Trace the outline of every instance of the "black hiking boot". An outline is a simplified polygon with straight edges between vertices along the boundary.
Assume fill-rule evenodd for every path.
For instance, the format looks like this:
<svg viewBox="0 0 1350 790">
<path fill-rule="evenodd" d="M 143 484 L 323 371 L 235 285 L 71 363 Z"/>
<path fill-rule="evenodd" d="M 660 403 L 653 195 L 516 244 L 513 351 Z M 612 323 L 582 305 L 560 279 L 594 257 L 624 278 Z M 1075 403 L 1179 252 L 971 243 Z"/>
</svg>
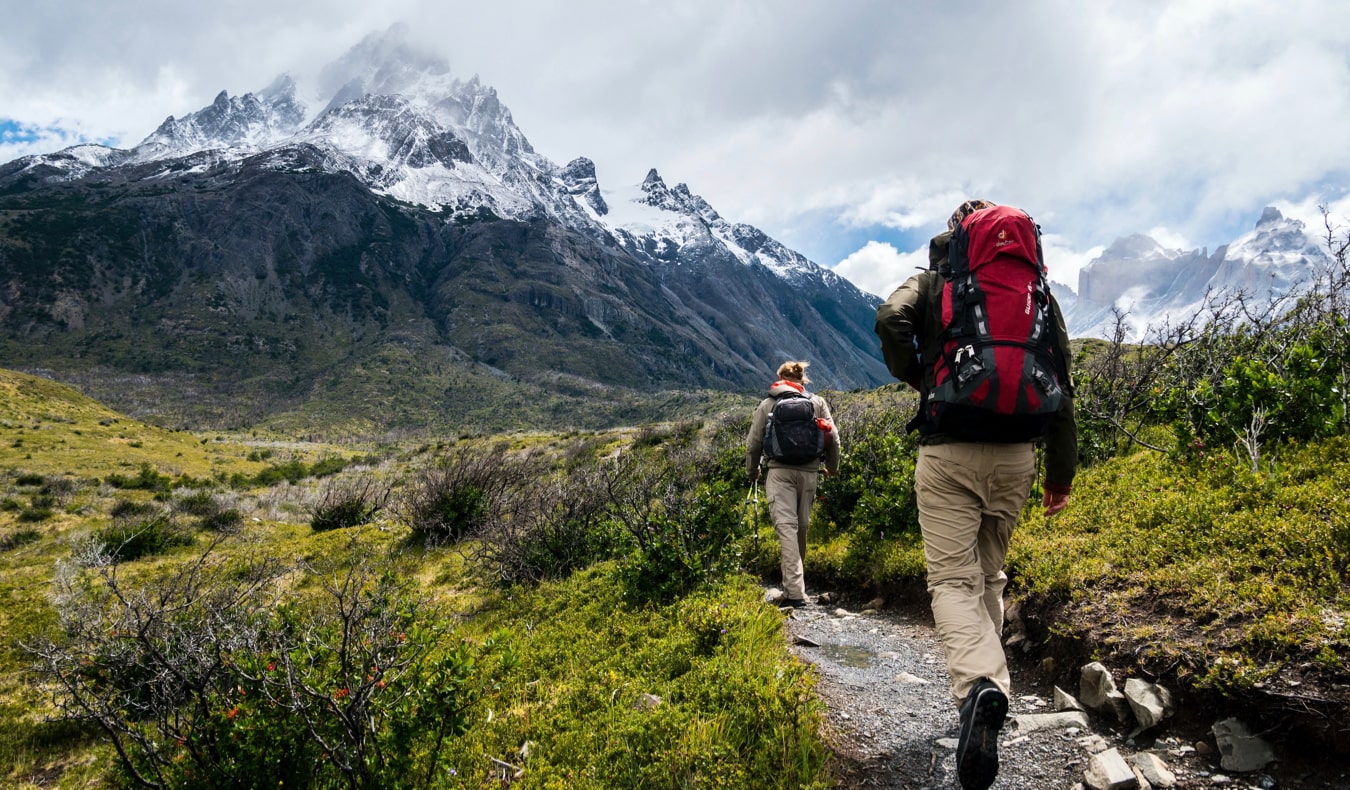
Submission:
<svg viewBox="0 0 1350 790">
<path fill-rule="evenodd" d="M 992 785 L 997 775 L 999 766 L 997 748 L 998 737 L 1008 709 L 1008 697 L 990 680 L 981 680 L 974 687 L 960 708 L 960 734 L 956 754 L 958 777 L 963 790 L 985 790 Z"/>
</svg>

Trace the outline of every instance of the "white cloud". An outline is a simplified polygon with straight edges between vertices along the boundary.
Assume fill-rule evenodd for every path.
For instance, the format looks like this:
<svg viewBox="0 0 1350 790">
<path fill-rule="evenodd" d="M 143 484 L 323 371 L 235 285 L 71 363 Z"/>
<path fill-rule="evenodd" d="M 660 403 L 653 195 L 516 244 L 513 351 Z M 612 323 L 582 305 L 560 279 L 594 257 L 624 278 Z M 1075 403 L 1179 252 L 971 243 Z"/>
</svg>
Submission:
<svg viewBox="0 0 1350 790">
<path fill-rule="evenodd" d="M 396 0 L 379 4 L 342 0 L 231 0 L 202 6 L 154 0 L 14 4 L 0 30 L 0 117 L 133 145 L 167 117 L 199 110 L 223 88 L 234 94 L 260 89 L 282 71 L 311 72 L 371 32 L 403 19 L 463 77 L 475 73 L 494 86 L 538 151 L 558 163 L 586 154 L 609 185 L 639 182 L 649 167 L 703 195 L 727 218 L 757 224 L 772 235 L 810 216 L 830 215 L 841 230 L 876 227 L 935 233 L 954 205 L 971 196 L 1024 207 L 1068 249 L 1090 249 L 1145 228 L 1167 227 L 1174 236 L 1213 248 L 1249 228 L 1264 205 L 1294 205 L 1329 187 L 1341 195 L 1350 178 L 1342 131 L 1350 122 L 1350 60 L 1344 56 L 1350 6 L 1341 0 L 1307 0 L 1292 6 L 1279 0 L 1183 0 L 1071 4 L 1042 0 L 1013 5 L 986 0 L 957 4 L 839 2 L 784 4 L 725 0 L 469 3 L 462 0 Z M 5 144 L 0 160 L 28 150 Z"/>
<path fill-rule="evenodd" d="M 905 280 L 919 270 L 927 269 L 929 265 L 927 246 L 907 253 L 900 253 L 893 244 L 871 241 L 834 266 L 835 272 L 847 278 L 860 288 L 870 293 L 886 297 Z"/>
</svg>

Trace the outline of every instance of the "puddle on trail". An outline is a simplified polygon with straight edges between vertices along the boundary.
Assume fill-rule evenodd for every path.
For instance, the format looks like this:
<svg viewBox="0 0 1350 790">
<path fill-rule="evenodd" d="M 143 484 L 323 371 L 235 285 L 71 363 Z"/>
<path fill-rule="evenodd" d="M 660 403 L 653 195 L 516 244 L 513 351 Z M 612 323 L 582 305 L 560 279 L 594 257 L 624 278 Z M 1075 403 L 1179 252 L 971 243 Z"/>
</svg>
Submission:
<svg viewBox="0 0 1350 790">
<path fill-rule="evenodd" d="M 867 668 L 877 657 L 875 651 L 861 647 L 842 645 L 827 645 L 819 647 L 820 652 L 836 663 L 855 668 Z"/>
</svg>

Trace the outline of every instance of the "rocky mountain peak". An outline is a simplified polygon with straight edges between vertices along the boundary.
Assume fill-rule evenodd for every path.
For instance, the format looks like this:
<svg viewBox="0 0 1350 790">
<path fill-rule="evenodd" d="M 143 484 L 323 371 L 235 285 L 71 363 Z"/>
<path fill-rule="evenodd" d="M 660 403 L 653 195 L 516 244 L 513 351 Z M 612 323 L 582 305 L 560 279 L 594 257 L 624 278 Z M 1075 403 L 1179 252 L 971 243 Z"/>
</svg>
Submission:
<svg viewBox="0 0 1350 790">
<path fill-rule="evenodd" d="M 609 213 L 609 208 L 600 191 L 593 161 L 585 157 L 578 157 L 565 166 L 559 175 L 568 194 L 585 201 L 597 215 L 604 216 Z"/>
<path fill-rule="evenodd" d="M 1264 226 L 1280 222 L 1284 220 L 1282 213 L 1276 207 L 1265 207 L 1260 218 L 1256 224 L 1256 228 L 1259 229 Z"/>
</svg>

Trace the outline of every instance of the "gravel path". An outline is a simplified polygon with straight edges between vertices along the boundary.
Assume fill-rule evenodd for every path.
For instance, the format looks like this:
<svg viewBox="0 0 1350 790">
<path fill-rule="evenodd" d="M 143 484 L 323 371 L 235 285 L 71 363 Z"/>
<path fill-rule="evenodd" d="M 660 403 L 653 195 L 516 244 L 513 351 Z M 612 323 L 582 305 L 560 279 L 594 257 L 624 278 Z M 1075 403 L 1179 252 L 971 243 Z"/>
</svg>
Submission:
<svg viewBox="0 0 1350 790">
<path fill-rule="evenodd" d="M 841 788 L 897 789 L 958 788 L 955 761 L 958 715 L 949 693 L 950 681 L 939 642 L 927 607 L 853 611 L 820 600 L 801 610 L 785 610 L 793 653 L 818 669 L 817 692 L 827 706 L 828 731 Z M 1015 661 L 1010 668 L 1014 693 L 1000 741 L 1000 774 L 991 790 L 1036 790 L 1080 788 L 1092 754 L 1114 747 L 1126 758 L 1146 750 L 1162 759 L 1175 777 L 1175 787 L 1273 790 L 1277 788 L 1347 788 L 1346 768 L 1327 765 L 1311 773 L 1298 769 L 1229 777 L 1217 767 L 1202 734 L 1168 731 L 1157 740 L 1138 745 L 1094 716 L 1090 728 L 1031 729 L 1029 715 L 1053 712 L 1053 687 L 1043 686 Z M 782 593 L 772 588 L 765 595 L 772 597 Z"/>
<path fill-rule="evenodd" d="M 818 604 L 793 612 L 788 625 L 796 655 L 819 670 L 818 692 L 827 705 L 831 736 L 845 788 L 922 788 L 957 787 L 955 755 L 957 716 L 942 651 L 931 623 L 916 612 L 854 612 Z M 1042 730 L 1022 735 L 1011 722 L 1005 726 L 1000 749 L 1000 774 L 994 788 L 1068 788 L 1081 779 L 1089 755 L 1075 740 L 1087 733 Z M 1049 711 L 1047 697 L 1013 697 L 1010 715 Z M 1014 673 L 1014 691 L 1021 691 Z"/>
</svg>

